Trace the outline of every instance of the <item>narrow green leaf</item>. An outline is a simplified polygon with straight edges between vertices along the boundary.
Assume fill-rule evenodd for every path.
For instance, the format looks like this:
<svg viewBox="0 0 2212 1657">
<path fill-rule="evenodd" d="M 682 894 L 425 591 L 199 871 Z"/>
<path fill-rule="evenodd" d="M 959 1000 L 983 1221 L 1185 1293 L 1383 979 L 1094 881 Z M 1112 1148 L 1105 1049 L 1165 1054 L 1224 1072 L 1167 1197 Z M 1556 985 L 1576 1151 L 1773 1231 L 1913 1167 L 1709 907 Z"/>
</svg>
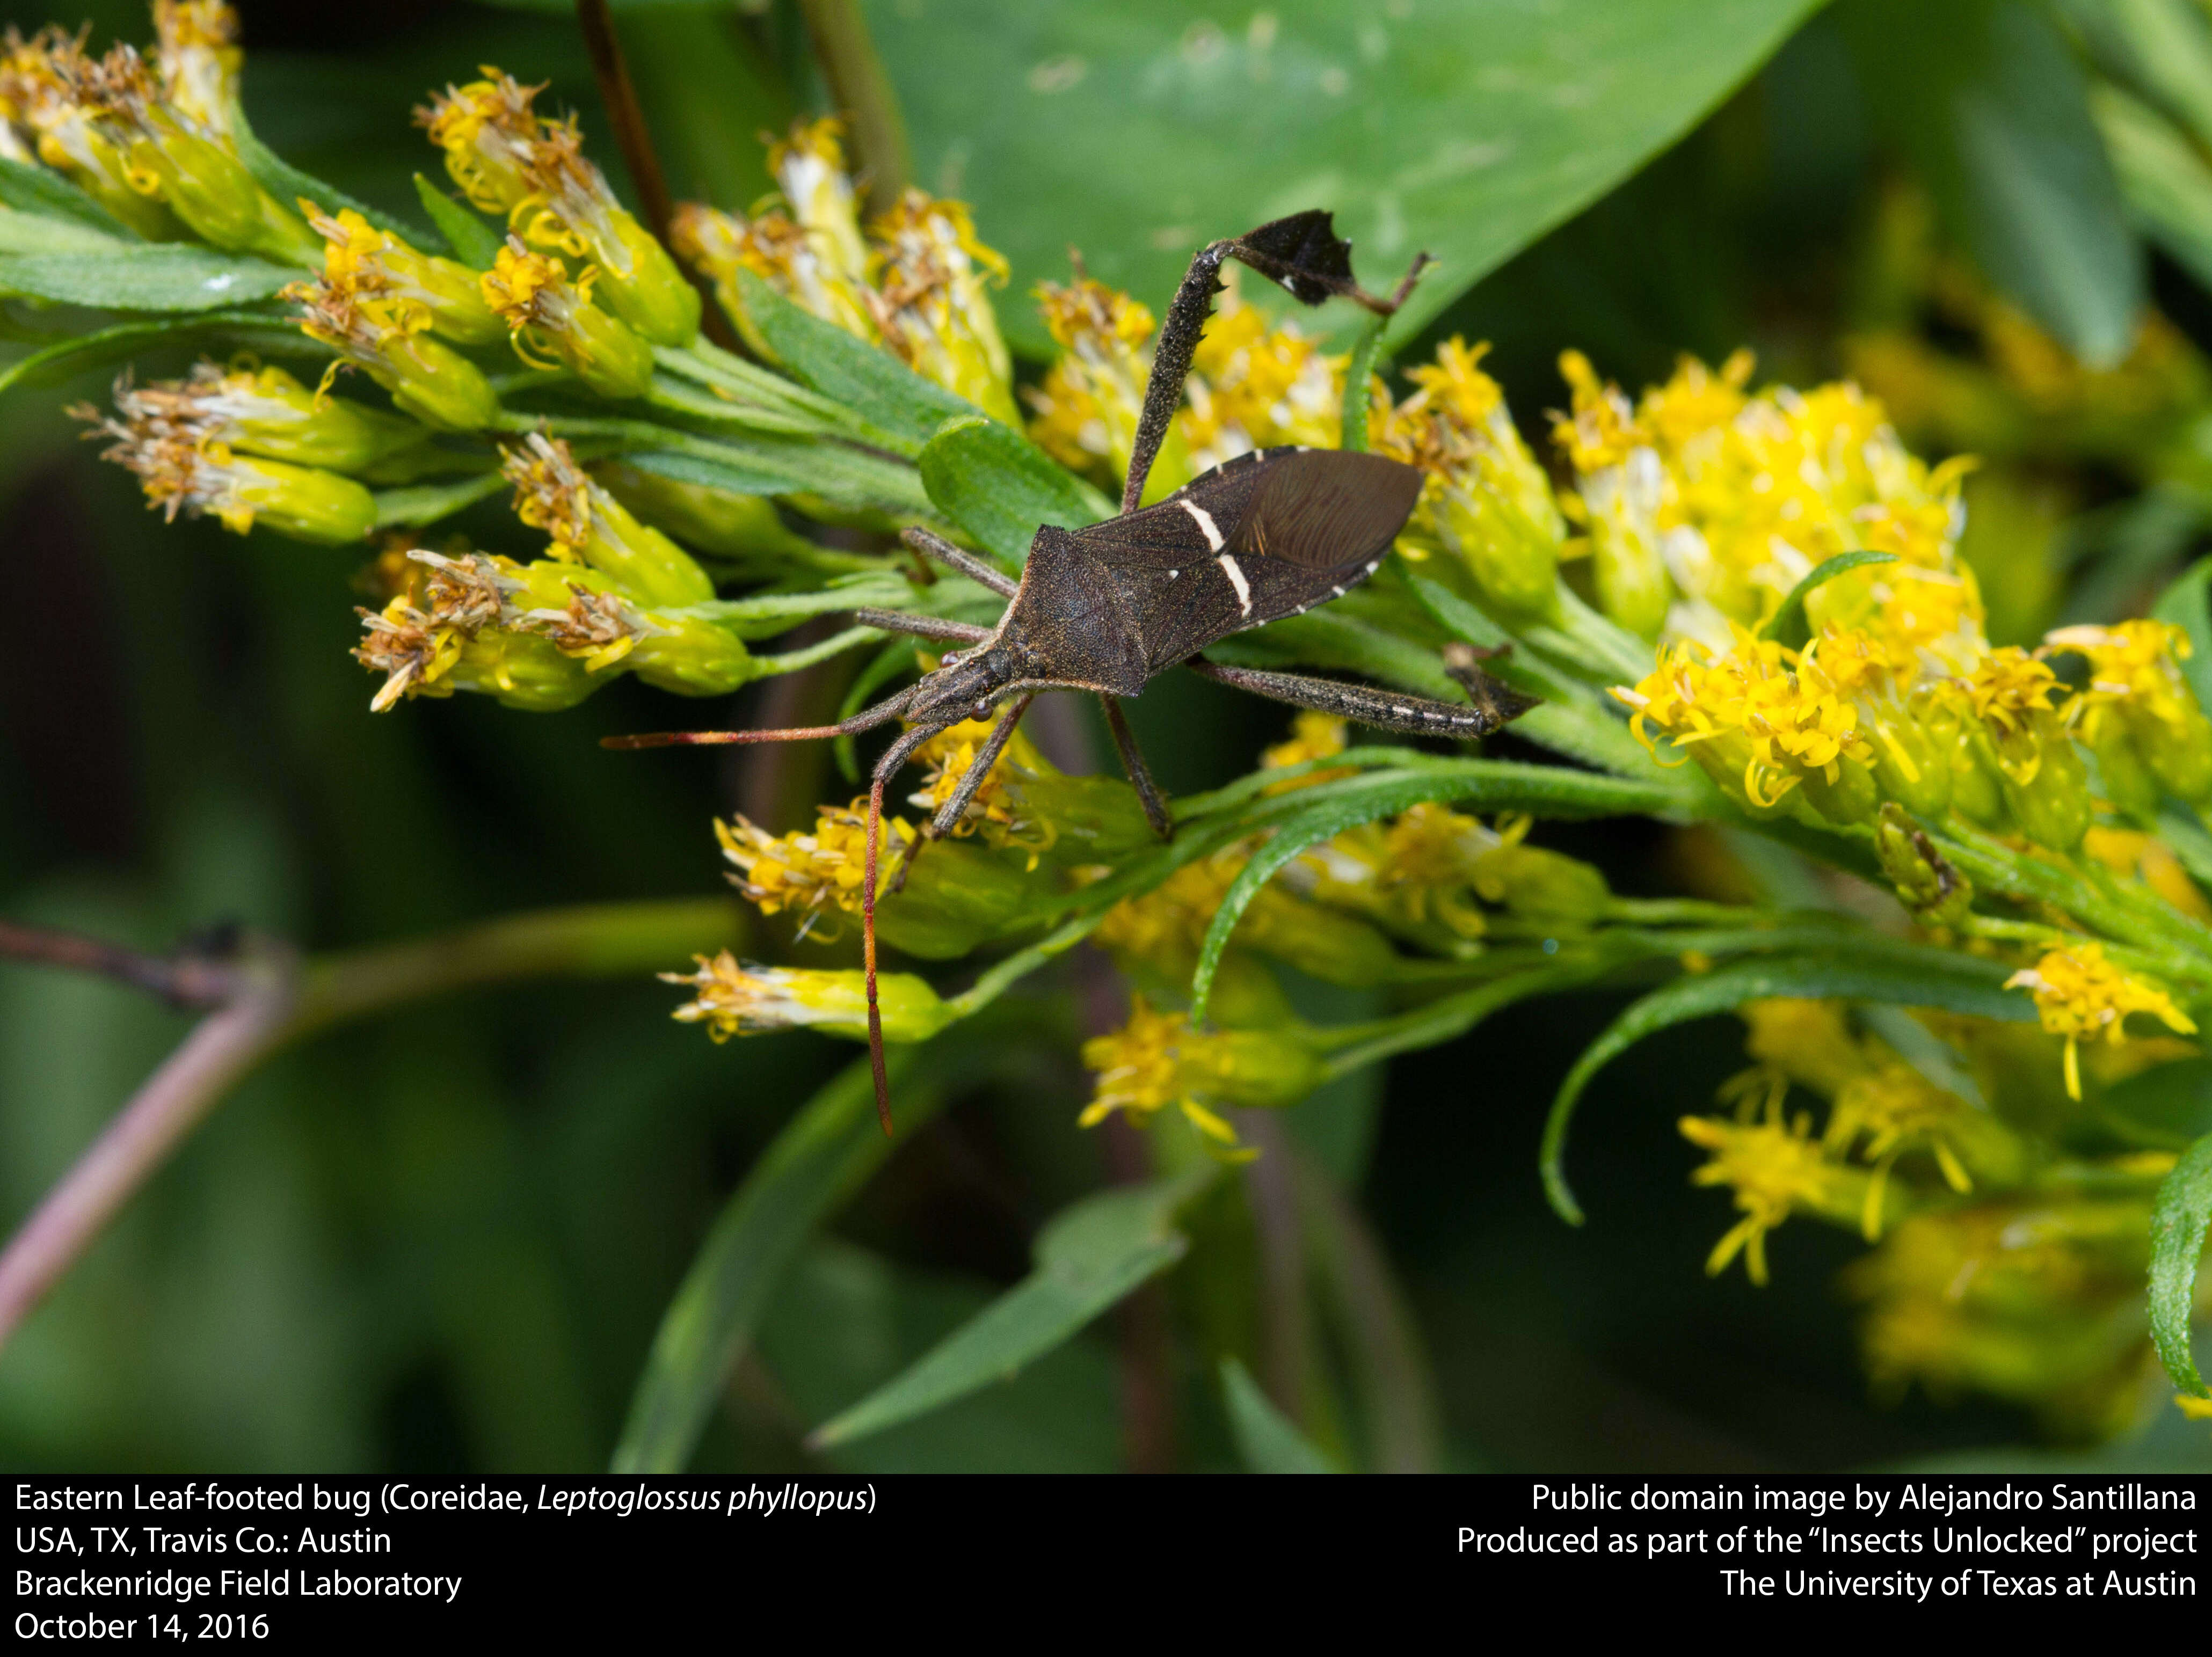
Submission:
<svg viewBox="0 0 2212 1657">
<path fill-rule="evenodd" d="M 1365 325 L 1356 340 L 1347 367 L 1340 408 L 1340 447 L 1348 452 L 1364 452 L 1370 447 L 1370 379 L 1374 373 L 1381 339 L 1389 319 L 1378 316 Z"/>
<path fill-rule="evenodd" d="M 2144 235 L 2161 247 L 2203 286 L 2212 286 L 2212 168 L 2184 134 L 2158 112 L 2107 83 L 2093 90 L 2091 105 L 2132 222 Z"/>
<path fill-rule="evenodd" d="M 1073 1337 L 1094 1318 L 1183 1256 L 1188 1242 L 1173 1224 L 1176 1211 L 1218 1174 L 1212 1167 L 1201 1167 L 1179 1177 L 1146 1186 L 1114 1189 L 1085 1199 L 1057 1216 L 1038 1235 L 1034 1272 L 891 1381 L 818 1429 L 808 1442 L 817 1448 L 842 1444 L 915 1417 L 1004 1379 Z"/>
<path fill-rule="evenodd" d="M 864 1059 L 849 1066 L 809 1102 L 770 1144 L 724 1208 L 665 1313 L 636 1389 L 611 1468 L 617 1472 L 681 1472 L 786 1270 L 819 1223 L 864 1183 L 893 1148 L 877 1124 L 869 1065 Z M 1006 1037 L 979 1019 L 920 1047 L 894 1047 L 887 1059 L 896 1118 L 903 1136 L 910 1134 L 942 1108 L 950 1091 L 1000 1060 Z"/>
<path fill-rule="evenodd" d="M 2187 129 L 2202 143 L 2212 143 L 2212 21 L 2194 0 L 2060 0 L 2060 12 L 2095 65 Z"/>
<path fill-rule="evenodd" d="M 0 293 L 103 309 L 157 312 L 209 311 L 268 297 L 296 277 L 298 272 L 258 259 L 185 246 L 133 243 L 95 252 L 0 254 Z"/>
<path fill-rule="evenodd" d="M 475 212 L 417 173 L 413 179 L 416 192 L 428 215 L 442 236 L 453 258 L 474 270 L 490 270 L 504 241 L 498 230 Z"/>
<path fill-rule="evenodd" d="M 1589 1083 L 1607 1064 L 1648 1036 L 1677 1024 L 1732 1010 L 1751 1000 L 1771 998 L 1863 1000 L 1893 1005 L 1934 1006 L 1979 1017 L 2019 1023 L 2035 1016 L 2027 996 L 2003 989 L 2006 967 L 1974 957 L 1861 935 L 1818 956 L 1741 962 L 1707 974 L 1686 975 L 1631 1005 L 1582 1054 L 1562 1084 L 1546 1121 L 1540 1154 L 1540 1170 L 1551 1205 L 1569 1223 L 1580 1224 L 1583 1217 L 1564 1175 L 1564 1152 L 1573 1110 Z"/>
<path fill-rule="evenodd" d="M 416 527 L 434 523 L 500 491 L 506 483 L 503 474 L 496 470 L 444 483 L 394 488 L 374 492 L 379 528 L 404 526 Z"/>
<path fill-rule="evenodd" d="M 58 341 L 9 366 L 0 375 L 0 394 L 16 386 L 54 384 L 106 363 L 128 359 L 144 350 L 162 346 L 196 344 L 207 349 L 252 349 L 270 355 L 311 358 L 328 357 L 328 349 L 307 339 L 295 325 L 265 312 L 234 311 L 120 324 Z"/>
<path fill-rule="evenodd" d="M 2132 345 L 2146 293 L 2142 263 L 2103 143 L 2087 108 L 2086 78 L 2046 11 L 2031 0 L 1954 0 L 1932 7 L 1911 0 L 1854 0 L 1834 14 L 1847 29 L 1867 79 L 1869 107 L 1911 157 L 1945 218 L 1987 276 L 2094 367 L 2117 364 Z"/>
<path fill-rule="evenodd" d="M 916 455 L 945 422 L 982 414 L 975 405 L 914 373 L 889 352 L 808 313 L 780 294 L 750 271 L 740 271 L 737 276 L 746 312 L 783 367 L 803 383 L 847 408 L 859 411 L 884 445 L 908 456 Z"/>
<path fill-rule="evenodd" d="M 1238 1360 L 1231 1357 L 1221 1361 L 1220 1376 L 1226 1411 L 1240 1456 L 1249 1472 L 1273 1474 L 1330 1474 L 1343 1471 L 1299 1432 L 1297 1427 L 1273 1405 Z"/>
<path fill-rule="evenodd" d="M 67 222 L 79 228 L 118 240 L 135 240 L 131 232 L 87 193 L 52 170 L 30 163 L 0 157 L 0 204 L 27 215 Z"/>
<path fill-rule="evenodd" d="M 2179 665 L 2204 709 L 2212 713 L 2212 555 L 2199 560 L 2168 586 L 2152 608 L 2152 617 L 2185 629 L 2192 647 L 2191 656 Z"/>
<path fill-rule="evenodd" d="M 232 126 L 237 156 L 254 178 L 282 206 L 297 212 L 301 197 L 329 214 L 350 209 L 376 228 L 400 235 L 421 251 L 441 255 L 448 250 L 441 238 L 374 207 L 325 181 L 295 168 L 263 144 L 252 130 L 242 106 L 233 101 Z"/>
<path fill-rule="evenodd" d="M 2161 1183 L 2152 1217 L 2148 1305 L 2152 1333 L 2163 1365 L 2176 1387 L 2185 1393 L 2204 1397 L 2209 1389 L 2193 1359 L 2191 1337 L 2196 1281 L 2212 1210 L 2212 1133 L 2193 1143 Z"/>
<path fill-rule="evenodd" d="M 2185 1059 L 2152 1067 L 2105 1089 L 2096 1101 L 2097 1115 L 2104 1124 L 2135 1144 L 2178 1150 L 2212 1132 L 2212 1059 Z"/>
<path fill-rule="evenodd" d="M 1805 602 L 1813 592 L 1841 574 L 1866 565 L 1897 561 L 1895 554 L 1863 549 L 1846 552 L 1827 559 L 1808 573 L 1792 589 L 1761 632 L 1761 637 L 1792 650 L 1802 650 L 1809 640 L 1810 630 Z"/>
<path fill-rule="evenodd" d="M 23 211 L 0 209 L 0 254 L 100 253 L 140 245 L 93 228 L 73 219 L 46 217 Z"/>
<path fill-rule="evenodd" d="M 1020 570 L 1038 528 L 1047 524 L 1072 530 L 1114 516 L 1114 507 L 1017 432 L 980 414 L 945 422 L 925 445 L 917 461 L 922 482 L 935 506 L 1006 568 Z"/>
<path fill-rule="evenodd" d="M 896 513 L 926 511 L 930 502 L 913 467 L 836 442 L 781 438 L 771 434 L 725 432 L 711 439 L 695 439 L 641 422 L 611 422 L 635 431 L 638 449 L 624 449 L 624 460 L 669 477 L 732 493 L 780 495 L 814 494 L 841 507 Z M 586 436 L 593 434 L 590 421 L 568 421 L 561 428 Z"/>
</svg>

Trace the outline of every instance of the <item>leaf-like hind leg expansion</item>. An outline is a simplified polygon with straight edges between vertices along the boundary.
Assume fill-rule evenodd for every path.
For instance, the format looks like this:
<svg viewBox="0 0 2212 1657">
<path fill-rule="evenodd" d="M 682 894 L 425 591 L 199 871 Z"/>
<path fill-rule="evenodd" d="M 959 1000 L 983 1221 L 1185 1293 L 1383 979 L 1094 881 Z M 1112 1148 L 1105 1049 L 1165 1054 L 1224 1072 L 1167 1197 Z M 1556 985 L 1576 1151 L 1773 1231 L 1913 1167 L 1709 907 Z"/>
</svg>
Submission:
<svg viewBox="0 0 2212 1657">
<path fill-rule="evenodd" d="M 1034 698 L 1034 693 L 1014 698 L 941 809 L 908 846 L 885 888 L 886 897 L 902 891 L 909 871 L 926 841 L 941 839 L 954 832 L 1014 734 L 1015 730 Z"/>
<path fill-rule="evenodd" d="M 1371 687 L 1310 677 L 1228 666 L 1194 658 L 1184 665 L 1201 677 L 1296 707 L 1332 714 L 1364 725 L 1396 732 L 1471 740 L 1487 736 L 1537 704 L 1484 676 L 1492 690 L 1481 704 L 1462 707 Z"/>
<path fill-rule="evenodd" d="M 1169 806 L 1151 774 L 1116 697 L 1102 694 L 1100 700 L 1127 776 L 1136 792 L 1150 826 L 1163 841 L 1172 839 L 1174 829 Z"/>
<path fill-rule="evenodd" d="M 922 527 L 915 525 L 902 531 L 901 537 L 905 545 L 978 583 L 1000 597 L 1011 599 L 1018 591 L 1018 584 L 995 568 Z"/>
<path fill-rule="evenodd" d="M 885 631 L 972 644 L 991 637 L 992 628 L 945 618 L 862 606 L 848 612 L 857 624 L 877 628 Z"/>
<path fill-rule="evenodd" d="M 1141 414 L 1136 429 L 1121 510 L 1125 515 L 1137 508 L 1159 447 L 1182 395 L 1196 347 L 1221 286 L 1217 272 L 1224 259 L 1234 258 L 1280 285 L 1306 307 L 1318 306 L 1331 296 L 1346 297 L 1377 316 L 1389 317 L 1404 302 L 1431 257 L 1418 253 L 1405 278 L 1389 297 L 1377 297 L 1359 288 L 1352 273 L 1350 245 L 1334 235 L 1331 213 L 1316 209 L 1264 224 L 1242 236 L 1213 242 L 1194 257 L 1158 337 Z"/>
</svg>

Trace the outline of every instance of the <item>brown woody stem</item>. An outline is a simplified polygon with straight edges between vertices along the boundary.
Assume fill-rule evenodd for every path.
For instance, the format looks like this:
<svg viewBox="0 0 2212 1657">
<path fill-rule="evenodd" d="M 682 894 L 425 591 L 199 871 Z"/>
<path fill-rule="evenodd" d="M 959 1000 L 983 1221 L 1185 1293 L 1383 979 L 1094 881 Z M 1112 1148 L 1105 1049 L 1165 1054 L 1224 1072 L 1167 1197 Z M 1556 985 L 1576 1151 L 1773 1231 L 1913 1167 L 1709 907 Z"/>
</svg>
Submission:
<svg viewBox="0 0 2212 1657">
<path fill-rule="evenodd" d="M 912 179 L 912 165 L 906 131 L 895 91 L 876 51 L 856 0 L 800 0 L 800 6 L 816 58 L 836 102 L 849 120 L 856 172 L 864 177 L 869 212 L 881 215 L 894 208 Z"/>
</svg>

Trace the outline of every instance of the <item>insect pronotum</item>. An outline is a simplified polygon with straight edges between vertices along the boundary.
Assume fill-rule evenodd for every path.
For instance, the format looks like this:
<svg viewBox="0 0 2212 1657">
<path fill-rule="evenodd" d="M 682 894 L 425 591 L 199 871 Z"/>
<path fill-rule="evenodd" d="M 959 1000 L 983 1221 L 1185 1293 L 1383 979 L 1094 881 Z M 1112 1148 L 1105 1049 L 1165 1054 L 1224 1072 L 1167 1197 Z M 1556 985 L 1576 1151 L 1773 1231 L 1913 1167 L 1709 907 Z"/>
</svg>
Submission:
<svg viewBox="0 0 2212 1657">
<path fill-rule="evenodd" d="M 1169 838 L 1172 822 L 1118 704 L 1172 665 L 1273 699 L 1395 732 L 1472 739 L 1489 734 L 1534 704 L 1466 665 L 1454 669 L 1471 702 L 1457 706 L 1355 683 L 1212 664 L 1199 653 L 1221 639 L 1338 598 L 1375 571 L 1413 511 L 1424 482 L 1417 469 L 1370 453 L 1297 447 L 1252 451 L 1206 472 L 1149 507 L 1138 508 L 1150 470 L 1178 403 L 1227 258 L 1243 262 L 1311 307 L 1339 295 L 1385 317 L 1401 305 L 1427 258 L 1422 255 L 1387 299 L 1361 290 L 1328 212 L 1310 209 L 1210 245 L 1194 258 L 1158 336 L 1119 515 L 1083 529 L 1038 528 L 1019 582 L 920 526 L 904 531 L 906 544 L 1009 601 L 995 628 L 873 609 L 855 610 L 856 621 L 962 646 L 914 684 L 839 723 L 815 727 L 665 733 L 605 739 L 615 748 L 777 742 L 854 735 L 903 718 L 908 727 L 884 750 L 870 775 L 861 891 L 869 1039 L 877 1107 L 885 1133 L 892 1132 L 878 997 L 875 914 L 885 787 L 917 747 L 952 725 L 1006 710 L 948 800 L 911 844 L 889 888 L 895 893 L 924 842 L 948 835 L 960 822 L 1036 693 L 1069 689 L 1098 695 L 1126 770 L 1155 832 Z"/>
</svg>

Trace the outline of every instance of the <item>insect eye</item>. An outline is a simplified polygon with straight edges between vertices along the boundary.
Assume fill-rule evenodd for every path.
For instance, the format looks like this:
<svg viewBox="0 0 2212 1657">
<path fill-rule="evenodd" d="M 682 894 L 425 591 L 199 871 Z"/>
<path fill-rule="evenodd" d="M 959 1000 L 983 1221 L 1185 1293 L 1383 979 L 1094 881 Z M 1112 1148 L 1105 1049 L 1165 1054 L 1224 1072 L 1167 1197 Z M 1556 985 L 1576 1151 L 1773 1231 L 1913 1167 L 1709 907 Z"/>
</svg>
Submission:
<svg viewBox="0 0 2212 1657">
<path fill-rule="evenodd" d="M 974 706 L 972 710 L 973 717 L 979 721 L 987 719 L 991 713 L 992 704 L 987 700 L 979 700 Z"/>
</svg>

